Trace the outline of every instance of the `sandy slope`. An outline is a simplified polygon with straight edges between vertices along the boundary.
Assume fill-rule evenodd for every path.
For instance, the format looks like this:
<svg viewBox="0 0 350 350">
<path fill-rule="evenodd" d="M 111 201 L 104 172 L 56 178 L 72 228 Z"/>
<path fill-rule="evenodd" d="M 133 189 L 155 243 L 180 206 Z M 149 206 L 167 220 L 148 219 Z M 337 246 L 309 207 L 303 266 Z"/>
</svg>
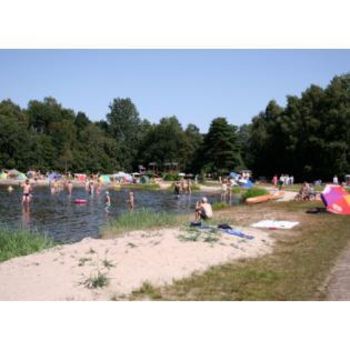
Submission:
<svg viewBox="0 0 350 350">
<path fill-rule="evenodd" d="M 185 232 L 178 229 L 164 229 L 156 231 L 137 231 L 129 233 L 122 237 L 106 240 L 89 238 L 75 244 L 59 246 L 42 252 L 24 257 L 15 258 L 0 264 L 0 300 L 109 300 L 113 297 L 124 296 L 141 286 L 144 281 L 148 281 L 155 285 L 171 283 L 173 279 L 179 279 L 190 275 L 195 271 L 204 271 L 210 266 L 241 258 L 254 257 L 271 252 L 273 242 L 268 233 L 246 227 L 243 232 L 255 235 L 254 240 L 246 240 L 233 236 L 223 234 L 218 242 L 214 243 L 185 241 L 180 241 L 178 236 Z M 82 284 L 87 278 L 96 274 L 98 270 L 106 274 L 110 282 L 108 286 L 100 289 L 89 289 Z M 107 260 L 115 266 L 108 268 L 104 266 L 103 260 Z"/>
</svg>

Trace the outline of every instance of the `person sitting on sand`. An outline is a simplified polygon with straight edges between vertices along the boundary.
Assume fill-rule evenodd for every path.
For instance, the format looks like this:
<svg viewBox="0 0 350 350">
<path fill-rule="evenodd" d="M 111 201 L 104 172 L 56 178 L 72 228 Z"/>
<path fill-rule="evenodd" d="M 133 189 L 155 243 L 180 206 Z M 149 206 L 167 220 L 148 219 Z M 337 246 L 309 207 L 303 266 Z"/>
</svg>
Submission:
<svg viewBox="0 0 350 350">
<path fill-rule="evenodd" d="M 31 196 L 32 188 L 30 184 L 28 179 L 27 179 L 22 186 L 23 190 L 22 203 L 22 205 L 25 205 L 26 203 L 28 206 L 31 200 Z"/>
<path fill-rule="evenodd" d="M 133 192 L 129 192 L 128 201 L 127 199 L 128 206 L 128 208 L 131 212 L 134 209 L 135 205 L 134 198 L 134 194 Z"/>
<path fill-rule="evenodd" d="M 199 221 L 202 219 L 204 219 L 205 220 L 213 217 L 213 213 L 211 205 L 208 202 L 207 198 L 205 197 L 204 197 L 200 200 L 202 201 L 197 201 L 195 209 L 195 221 Z"/>
<path fill-rule="evenodd" d="M 309 200 L 310 198 L 310 191 L 311 193 L 310 185 L 306 182 L 304 182 L 301 188 L 295 198 L 297 200 Z"/>
</svg>

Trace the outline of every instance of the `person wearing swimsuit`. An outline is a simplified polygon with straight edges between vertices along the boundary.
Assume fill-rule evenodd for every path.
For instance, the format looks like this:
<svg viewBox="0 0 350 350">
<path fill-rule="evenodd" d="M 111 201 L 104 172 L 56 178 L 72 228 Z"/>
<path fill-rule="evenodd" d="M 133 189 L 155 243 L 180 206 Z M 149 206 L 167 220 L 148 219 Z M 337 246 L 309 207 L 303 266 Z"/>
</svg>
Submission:
<svg viewBox="0 0 350 350">
<path fill-rule="evenodd" d="M 23 189 L 22 204 L 29 204 L 31 200 L 31 195 L 32 189 L 28 179 L 27 179 L 23 185 L 22 184 Z"/>
</svg>

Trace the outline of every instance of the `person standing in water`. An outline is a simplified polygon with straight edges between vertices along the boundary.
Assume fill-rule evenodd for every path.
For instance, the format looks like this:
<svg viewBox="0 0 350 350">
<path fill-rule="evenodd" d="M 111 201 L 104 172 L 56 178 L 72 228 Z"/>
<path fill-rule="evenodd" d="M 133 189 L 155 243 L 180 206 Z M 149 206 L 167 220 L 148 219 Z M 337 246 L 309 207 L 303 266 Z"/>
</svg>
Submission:
<svg viewBox="0 0 350 350">
<path fill-rule="evenodd" d="M 29 204 L 31 200 L 32 187 L 31 186 L 28 179 L 22 184 L 23 192 L 22 201 L 22 205 L 29 205 Z"/>
<path fill-rule="evenodd" d="M 109 191 L 106 191 L 105 194 L 105 210 L 108 214 L 109 212 L 109 211 L 111 204 L 111 199 L 109 193 Z"/>
<path fill-rule="evenodd" d="M 70 179 L 67 184 L 67 189 L 70 197 L 72 195 L 73 185 L 72 181 Z"/>
<path fill-rule="evenodd" d="M 128 206 L 128 208 L 131 212 L 134 209 L 135 205 L 134 198 L 134 194 L 133 192 L 129 192 L 128 201 L 127 199 Z"/>
<path fill-rule="evenodd" d="M 89 183 L 89 188 L 88 186 L 89 190 L 88 191 L 91 196 L 94 194 L 94 182 L 91 180 Z"/>
</svg>

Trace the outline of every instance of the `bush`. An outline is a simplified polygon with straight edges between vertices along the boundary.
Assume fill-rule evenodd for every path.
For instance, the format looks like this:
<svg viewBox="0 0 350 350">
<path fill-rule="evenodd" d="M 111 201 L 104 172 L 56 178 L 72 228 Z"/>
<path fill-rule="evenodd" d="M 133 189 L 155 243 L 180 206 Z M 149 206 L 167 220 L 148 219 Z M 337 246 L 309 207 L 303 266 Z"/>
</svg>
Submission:
<svg viewBox="0 0 350 350">
<path fill-rule="evenodd" d="M 166 181 L 177 181 L 181 179 L 179 175 L 170 173 L 166 173 L 164 174 L 163 175 L 163 180 Z"/>
<path fill-rule="evenodd" d="M 124 232 L 135 230 L 140 230 L 149 228 L 162 227 L 166 227 L 173 226 L 179 223 L 179 217 L 175 215 L 164 212 L 155 212 L 151 210 L 143 208 L 132 212 L 129 212 L 124 214 L 112 221 L 103 228 L 102 232 L 102 236 L 111 236 L 120 234 Z"/>
<path fill-rule="evenodd" d="M 255 187 L 249 189 L 243 194 L 242 195 L 242 199 L 245 200 L 249 198 L 255 197 L 263 195 L 269 194 L 269 191 L 263 188 Z"/>
<path fill-rule="evenodd" d="M 5 227 L 0 227 L 0 261 L 4 261 L 10 259 L 14 257 L 26 255 L 34 253 L 53 246 L 53 241 L 48 237 L 38 233 L 33 233 L 29 231 L 21 229 L 12 229 Z"/>
<path fill-rule="evenodd" d="M 225 209 L 231 206 L 228 203 L 224 202 L 215 202 L 217 203 L 213 203 L 212 207 L 214 211 L 215 210 Z"/>
</svg>

